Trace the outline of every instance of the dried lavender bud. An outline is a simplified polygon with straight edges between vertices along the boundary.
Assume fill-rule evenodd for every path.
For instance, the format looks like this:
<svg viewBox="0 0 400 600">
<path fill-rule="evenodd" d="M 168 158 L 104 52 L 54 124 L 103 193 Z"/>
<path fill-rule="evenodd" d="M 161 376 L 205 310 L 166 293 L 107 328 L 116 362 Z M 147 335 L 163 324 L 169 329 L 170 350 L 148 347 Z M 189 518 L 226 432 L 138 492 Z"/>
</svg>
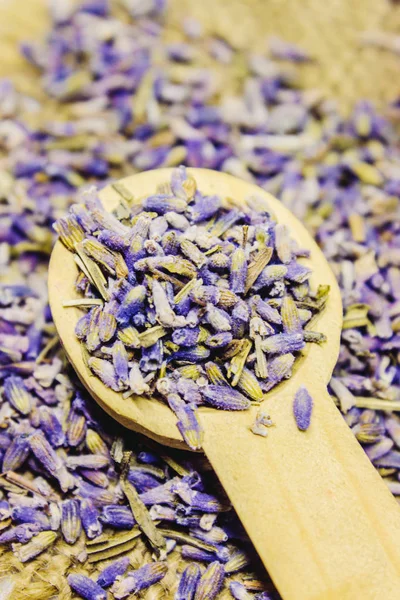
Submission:
<svg viewBox="0 0 400 600">
<path fill-rule="evenodd" d="M 80 504 L 80 514 L 82 525 L 86 534 L 89 539 L 92 539 L 98 536 L 102 533 L 102 527 L 101 523 L 99 519 L 99 512 L 90 499 L 83 499 Z"/>
<path fill-rule="evenodd" d="M 203 397 L 207 403 L 216 408 L 226 410 L 247 410 L 250 406 L 250 401 L 244 396 L 236 390 L 228 386 L 220 385 L 209 385 L 202 390 Z"/>
<path fill-rule="evenodd" d="M 313 401 L 306 388 L 303 385 L 296 393 L 295 398 L 293 404 L 293 412 L 296 422 L 298 429 L 305 431 L 308 429 L 310 424 L 313 405 Z"/>
<path fill-rule="evenodd" d="M 146 294 L 146 290 L 143 285 L 139 285 L 132 288 L 126 295 L 117 312 L 116 317 L 118 323 L 123 327 L 129 325 L 130 320 L 142 307 L 145 300 Z"/>
<path fill-rule="evenodd" d="M 143 566 L 134 571 L 129 572 L 127 577 L 116 582 L 111 589 L 111 592 L 117 600 L 127 597 L 131 593 L 136 594 L 142 590 L 147 588 L 161 580 L 166 574 L 168 568 L 166 564 L 161 562 L 155 562 Z"/>
<path fill-rule="evenodd" d="M 12 375 L 6 379 L 4 383 L 4 395 L 6 400 L 18 411 L 23 415 L 29 414 L 31 407 L 31 397 L 25 386 L 22 378 L 17 376 Z"/>
<path fill-rule="evenodd" d="M 231 257 L 230 272 L 230 289 L 235 293 L 240 294 L 244 292 L 246 284 L 247 274 L 247 262 L 245 253 L 244 249 L 239 247 L 234 252 Z"/>
<path fill-rule="evenodd" d="M 187 482 L 178 482 L 173 487 L 175 493 L 194 510 L 211 513 L 217 513 L 225 510 L 227 507 L 214 496 L 190 488 Z"/>
<path fill-rule="evenodd" d="M 30 523 L 38 526 L 42 529 L 50 529 L 49 524 L 50 525 L 48 517 L 39 511 L 29 507 L 21 506 L 17 506 L 12 509 L 11 515 L 13 522 L 20 524 L 25 523 Z"/>
<path fill-rule="evenodd" d="M 182 558 L 192 561 L 200 561 L 204 563 L 210 563 L 215 561 L 216 556 L 214 552 L 209 552 L 205 550 L 193 546 L 185 545 L 182 548 Z"/>
<path fill-rule="evenodd" d="M 244 368 L 239 379 L 237 386 L 242 392 L 252 400 L 257 401 L 261 401 L 263 398 L 263 393 L 257 378 L 253 373 L 253 372 L 246 368 Z"/>
<path fill-rule="evenodd" d="M 202 575 L 197 586 L 194 600 L 214 600 L 217 596 L 221 589 L 223 584 L 225 574 L 223 565 L 216 561 L 211 563 L 204 573 Z"/>
<path fill-rule="evenodd" d="M 219 209 L 221 205 L 221 199 L 217 196 L 204 196 L 197 191 L 194 202 L 188 206 L 187 211 L 189 215 L 190 219 L 193 223 L 197 223 L 208 219 L 214 215 Z"/>
<path fill-rule="evenodd" d="M 282 334 L 273 335 L 265 339 L 262 343 L 262 350 L 268 354 L 283 354 L 292 353 L 300 350 L 304 347 L 304 343 L 302 334 L 297 333 L 291 334 L 282 333 Z"/>
<path fill-rule="evenodd" d="M 151 196 L 146 199 L 143 204 L 144 209 L 147 210 L 156 212 L 162 215 L 166 213 L 171 211 L 175 212 L 180 213 L 184 212 L 187 207 L 187 203 L 185 200 L 164 194 L 158 194 L 160 195 Z"/>
<path fill-rule="evenodd" d="M 78 538 L 81 532 L 81 522 L 79 506 L 78 502 L 75 500 L 64 500 L 61 505 L 61 528 L 65 541 L 70 544 L 74 544 Z"/>
<path fill-rule="evenodd" d="M 173 331 L 172 336 L 172 341 L 176 344 L 180 346 L 187 347 L 195 346 L 199 339 L 200 333 L 200 329 L 197 327 L 192 328 L 188 327 L 182 327 Z"/>
<path fill-rule="evenodd" d="M 40 410 L 40 425 L 48 440 L 52 446 L 56 448 L 64 445 L 65 441 L 65 434 L 63 430 L 62 425 L 56 414 L 47 407 L 42 407 Z"/>
<path fill-rule="evenodd" d="M 21 467 L 24 463 L 30 453 L 29 435 L 25 434 L 21 434 L 23 435 L 16 436 L 7 449 L 3 458 L 2 471 L 5 472 L 9 471 L 13 471 Z"/>
<path fill-rule="evenodd" d="M 62 465 L 61 459 L 59 457 L 52 448 L 45 438 L 42 433 L 38 431 L 33 434 L 29 437 L 29 443 L 30 449 L 43 466 L 51 475 L 56 476 Z"/>
<path fill-rule="evenodd" d="M 201 572 L 199 567 L 195 564 L 189 564 L 182 573 L 179 584 L 178 589 L 175 595 L 175 600 L 193 600 L 194 596 L 200 576 Z M 184 554 L 182 548 L 182 556 Z"/>
<path fill-rule="evenodd" d="M 99 434 L 95 431 L 91 429 L 87 429 L 86 434 L 86 445 L 89 451 L 95 454 L 101 454 L 109 458 L 109 451 L 106 444 Z"/>
<path fill-rule="evenodd" d="M 235 600 L 252 600 L 253 596 L 249 593 L 244 585 L 237 581 L 234 581 L 229 584 L 229 589 L 232 596 Z"/>
<path fill-rule="evenodd" d="M 197 450 L 201 448 L 203 437 L 203 430 L 196 417 L 195 407 L 191 404 L 187 404 L 176 394 L 168 394 L 167 398 L 168 404 L 178 418 L 177 426 L 183 438 L 186 442 L 193 450 Z"/>
<path fill-rule="evenodd" d="M 243 550 L 235 549 L 229 557 L 224 566 L 226 575 L 229 575 L 237 572 L 247 567 L 250 563 L 249 555 Z"/>
<path fill-rule="evenodd" d="M 129 507 L 125 506 L 113 505 L 104 506 L 100 518 L 101 521 L 106 524 L 118 529 L 131 529 L 135 525 L 135 521 L 133 517 L 132 512 Z"/>
<path fill-rule="evenodd" d="M 264 301 L 258 296 L 254 297 L 254 302 L 257 313 L 266 321 L 270 323 L 280 325 L 282 322 L 282 318 L 278 310 L 277 310 Z"/>
<path fill-rule="evenodd" d="M 79 596 L 85 600 L 106 600 L 107 594 L 100 585 L 89 578 L 83 575 L 78 575 L 70 574 L 67 579 L 69 584 L 73 591 L 77 593 Z"/>
<path fill-rule="evenodd" d="M 213 349 L 221 348 L 227 345 L 232 341 L 233 337 L 230 332 L 222 332 L 209 336 L 205 341 L 206 346 Z"/>
<path fill-rule="evenodd" d="M 40 554 L 48 548 L 53 544 L 57 537 L 57 533 L 50 531 L 43 531 L 34 536 L 30 542 L 26 543 L 17 550 L 16 554 L 19 560 L 24 563 L 34 558 Z"/>
<path fill-rule="evenodd" d="M 112 563 L 101 571 L 97 579 L 97 584 L 103 588 L 106 588 L 112 585 L 118 577 L 124 575 L 130 563 L 129 557 L 124 557 Z"/>
<path fill-rule="evenodd" d="M 182 198 L 188 202 L 192 200 L 196 191 L 196 183 L 194 179 L 191 175 L 188 175 L 185 167 L 182 166 L 175 170 L 173 175 L 171 178 L 171 189 L 175 196 Z"/>
<path fill-rule="evenodd" d="M 228 314 L 223 310 L 216 307 L 211 304 L 207 304 L 206 313 L 206 317 L 207 321 L 216 332 L 229 331 L 231 330 L 231 321 Z"/>
</svg>

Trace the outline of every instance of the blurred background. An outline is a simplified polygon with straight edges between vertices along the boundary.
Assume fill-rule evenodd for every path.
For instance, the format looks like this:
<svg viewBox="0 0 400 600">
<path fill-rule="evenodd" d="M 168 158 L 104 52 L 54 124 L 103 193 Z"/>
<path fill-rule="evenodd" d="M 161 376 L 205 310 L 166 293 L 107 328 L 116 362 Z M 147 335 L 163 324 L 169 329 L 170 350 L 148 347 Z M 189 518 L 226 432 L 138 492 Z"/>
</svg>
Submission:
<svg viewBox="0 0 400 600">
<path fill-rule="evenodd" d="M 183 16 L 191 15 L 199 19 L 209 31 L 227 38 L 233 46 L 253 50 L 264 46 L 269 35 L 278 35 L 288 41 L 298 43 L 316 58 L 316 62 L 305 66 L 301 70 L 302 84 L 322 87 L 337 97 L 344 108 L 348 108 L 360 97 L 370 98 L 380 107 L 400 96 L 400 3 L 392 0 L 191 0 L 170 0 L 166 18 L 171 26 L 177 26 L 176 35 Z M 18 54 L 18 41 L 37 36 L 45 30 L 47 19 L 47 0 L 0 0 L 0 76 L 12 76 L 22 88 L 38 94 L 35 80 L 25 76 L 32 74 Z M 391 49 L 381 49 L 365 45 L 363 39 L 367 33 L 369 39 L 379 40 L 383 31 L 389 34 L 383 43 Z M 110 0 L 118 8 L 119 0 Z M 62 3 L 67 0 L 52 0 Z"/>
</svg>

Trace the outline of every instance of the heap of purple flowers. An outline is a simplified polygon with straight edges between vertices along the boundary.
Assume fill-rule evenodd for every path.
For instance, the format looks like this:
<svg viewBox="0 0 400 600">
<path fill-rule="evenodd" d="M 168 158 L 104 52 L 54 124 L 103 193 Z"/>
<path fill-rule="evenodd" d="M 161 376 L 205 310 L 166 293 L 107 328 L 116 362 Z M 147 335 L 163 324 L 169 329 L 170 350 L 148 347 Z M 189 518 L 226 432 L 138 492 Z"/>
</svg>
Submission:
<svg viewBox="0 0 400 600">
<path fill-rule="evenodd" d="M 272 219 L 265 204 L 252 198 L 241 210 L 227 199 L 202 194 L 183 166 L 173 172 L 171 180 L 162 185 L 163 190 L 144 199 L 140 207 L 136 204 L 117 210 L 122 218 L 106 212 L 92 190 L 86 194 L 86 203 L 73 205 L 69 215 L 60 219 L 55 227 L 66 247 L 74 252 L 80 266 L 76 287 L 86 297 L 102 302 L 86 312 L 77 323 L 76 333 L 88 352 L 87 365 L 107 386 L 128 396 L 157 393 L 164 397 L 178 418 L 178 426 L 186 442 L 194 449 L 201 448 L 202 430 L 196 418 L 196 408 L 204 403 L 220 409 L 243 410 L 264 399 L 264 395 L 282 380 L 290 377 L 295 358 L 307 342 L 324 342 L 324 336 L 304 327 L 324 305 L 329 289 L 325 286 L 312 293 L 308 280 L 311 270 L 297 260 L 309 253 L 298 247 L 285 226 Z"/>
</svg>

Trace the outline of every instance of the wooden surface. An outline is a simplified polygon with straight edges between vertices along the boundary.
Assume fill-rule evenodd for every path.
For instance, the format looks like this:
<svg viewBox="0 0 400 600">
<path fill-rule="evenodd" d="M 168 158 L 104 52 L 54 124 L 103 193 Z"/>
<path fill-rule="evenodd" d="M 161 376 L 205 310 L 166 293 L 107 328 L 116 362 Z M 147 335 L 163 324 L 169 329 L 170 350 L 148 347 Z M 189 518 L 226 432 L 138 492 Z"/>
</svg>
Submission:
<svg viewBox="0 0 400 600">
<path fill-rule="evenodd" d="M 314 328 L 328 336 L 326 345 L 309 344 L 297 364 L 292 378 L 268 394 L 263 406 L 276 424 L 266 439 L 254 436 L 249 429 L 257 409 L 232 413 L 204 408 L 200 409 L 200 419 L 205 431 L 204 450 L 233 504 L 260 557 L 285 600 L 398 600 L 400 587 L 400 509 L 359 445 L 325 389 L 338 355 L 342 313 L 340 294 L 336 281 L 323 255 L 300 222 L 272 196 L 252 185 L 225 174 L 199 169 L 191 169 L 200 189 L 207 194 L 217 193 L 234 198 L 240 203 L 253 194 L 263 198 L 278 220 L 288 225 L 294 238 L 311 252 L 310 264 L 313 270 L 312 284 L 325 283 L 331 286 L 330 297 Z M 173 446 L 180 445 L 174 416 L 162 403 L 145 399 L 123 400 L 122 396 L 108 389 L 96 378 L 90 376 L 82 360 L 80 345 L 74 334 L 74 326 L 81 313 L 78 309 L 62 309 L 62 301 L 76 297 L 73 286 L 77 272 L 71 253 L 58 242 L 52 254 L 49 277 L 50 300 L 54 320 L 66 351 L 82 381 L 107 412 L 127 426 Z M 307 386 L 315 401 L 311 427 L 307 432 L 297 431 L 292 412 L 293 397 L 301 383 Z M 122 182 L 136 198 L 155 192 L 158 184 L 169 180 L 170 170 L 162 169 L 125 178 Z M 111 210 L 118 202 L 118 194 L 111 188 L 105 188 L 100 195 L 105 206 Z"/>
</svg>

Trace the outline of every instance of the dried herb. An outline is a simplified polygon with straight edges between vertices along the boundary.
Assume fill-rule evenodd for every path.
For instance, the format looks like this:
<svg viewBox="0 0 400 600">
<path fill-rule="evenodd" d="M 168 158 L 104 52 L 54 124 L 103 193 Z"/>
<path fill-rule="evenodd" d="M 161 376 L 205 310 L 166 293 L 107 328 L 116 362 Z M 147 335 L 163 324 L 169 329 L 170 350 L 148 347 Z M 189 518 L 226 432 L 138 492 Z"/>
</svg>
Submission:
<svg viewBox="0 0 400 600">
<path fill-rule="evenodd" d="M 367 101 L 359 102 L 345 119 L 332 102 L 315 90 L 299 88 L 287 63 L 310 60 L 304 51 L 280 39 L 271 40 L 270 55 L 253 51 L 247 54 L 220 37 L 204 32 L 192 18 L 183 20 L 182 43 L 170 43 L 169 19 L 160 19 L 163 2 L 130 2 L 124 17 L 101 0 L 64 10 L 63 3 L 53 3 L 51 33 L 43 42 L 23 45 L 24 57 L 36 66 L 43 95 L 53 98 L 45 120 L 40 119 L 41 105 L 17 92 L 9 81 L 0 82 L 1 153 L 5 155 L 0 170 L 1 221 L 0 251 L 0 376 L 1 414 L 0 453 L 2 460 L 0 515 L 2 558 L 8 573 L 11 553 L 33 562 L 32 568 L 6 578 L 18 596 L 22 579 L 27 596 L 51 597 L 65 589 L 63 574 L 71 561 L 62 541 L 57 554 L 61 517 L 60 502 L 76 499 L 88 548 L 95 548 L 87 562 L 72 565 L 90 574 L 90 564 L 130 552 L 140 536 L 139 528 L 118 534 L 102 518 L 117 509 L 130 512 L 113 474 L 122 460 L 124 445 L 139 451 L 136 460 L 166 470 L 164 479 L 149 471 L 131 473 L 133 484 L 154 519 L 160 514 L 167 529 L 196 541 L 190 530 L 216 525 L 231 533 L 239 527 L 236 518 L 204 513 L 206 502 L 191 515 L 191 505 L 182 498 L 182 485 L 193 491 L 184 498 L 193 502 L 195 489 L 212 496 L 213 487 L 196 458 L 185 458 L 183 469 L 162 459 L 159 449 L 147 447 L 130 433 L 112 447 L 114 433 L 75 380 L 57 346 L 55 329 L 46 303 L 45 278 L 52 238 L 51 225 L 58 218 L 55 231 L 74 256 L 81 274 L 75 283 L 85 318 L 100 306 L 110 317 L 94 316 L 89 352 L 81 345 L 87 362 L 104 351 L 113 369 L 116 355 L 116 382 L 124 378 L 124 353 L 112 350 L 117 339 L 125 345 L 128 364 L 136 359 L 149 369 L 139 383 L 136 370 L 127 381 L 135 388 L 154 385 L 156 376 L 166 378 L 184 403 L 205 402 L 200 390 L 207 384 L 207 370 L 214 386 L 229 382 L 225 366 L 241 351 L 251 328 L 253 346 L 242 369 L 254 370 L 264 393 L 290 374 L 298 350 L 289 351 L 283 338 L 282 299 L 289 294 L 295 301 L 305 343 L 323 343 L 323 338 L 311 325 L 329 297 L 325 286 L 310 294 L 304 248 L 289 244 L 285 230 L 279 229 L 277 248 L 273 230 L 243 218 L 234 200 L 213 198 L 205 202 L 192 177 L 177 176 L 155 192 L 169 197 L 169 205 L 186 212 L 155 215 L 152 209 L 142 221 L 130 191 L 116 183 L 120 201 L 112 215 L 102 211 L 92 188 L 75 198 L 75 188 L 89 181 L 98 186 L 136 171 L 181 164 L 222 170 L 262 186 L 289 207 L 312 233 L 335 271 L 341 288 L 345 315 L 340 354 L 330 389 L 347 422 L 393 493 L 399 494 L 397 477 L 400 470 L 398 413 L 400 409 L 398 366 L 400 316 L 399 233 L 398 228 L 399 184 L 398 133 Z M 143 278 L 157 279 L 165 289 L 169 305 L 177 316 L 185 316 L 199 337 L 195 348 L 184 348 L 163 336 L 168 345 L 142 348 L 138 336 L 159 325 L 151 309 L 147 323 L 142 324 L 147 288 L 142 298 L 130 296 L 113 331 L 116 304 L 123 304 L 127 290 L 114 284 L 121 278 L 134 287 L 133 265 L 145 258 Z M 239 578 L 248 592 L 274 591 L 252 573 L 251 552 L 235 537 L 213 549 L 198 549 L 183 537 L 176 540 L 178 549 L 191 562 L 196 588 L 198 581 L 193 561 L 223 561 L 226 575 L 243 570 Z M 220 286 L 238 246 L 247 251 L 247 295 Z M 179 238 L 184 233 L 201 266 L 180 264 L 175 274 L 158 256 L 181 256 Z M 88 453 L 110 457 L 110 467 L 77 470 L 69 467 Z M 226 315 L 207 309 L 209 304 L 226 312 L 231 320 L 222 337 L 203 321 L 206 315 L 226 324 Z M 378 32 L 363 41 L 395 50 L 395 37 Z M 40 552 L 50 575 L 57 568 L 57 586 L 44 583 Z M 88 237 L 93 243 L 85 246 L 92 262 L 84 262 L 74 250 Z M 269 213 L 267 205 L 249 197 L 250 209 Z M 261 414 L 253 427 L 265 432 L 269 416 Z M 397 121 L 399 117 L 399 102 L 395 100 L 386 112 Z M 78 331 L 84 341 L 90 330 L 83 320 Z M 149 203 L 162 212 L 164 199 L 156 198 Z M 79 541 L 70 554 L 82 560 Z M 271 258 L 263 265 L 268 247 L 274 248 Z M 148 593 L 166 594 L 158 584 Z M 302 343 L 290 337 L 293 349 Z M 60 219 L 72 204 L 76 200 L 69 215 Z M 227 344 L 214 349 L 215 340 Z M 228 78 L 217 75 L 221 67 Z M 285 354 L 271 354 L 271 347 Z M 184 362 L 192 356 L 195 366 Z M 236 585 L 236 595 L 245 593 Z"/>
<path fill-rule="evenodd" d="M 142 501 L 134 486 L 127 480 L 130 456 L 129 455 L 125 458 L 126 462 L 122 467 L 122 475 L 120 481 L 122 489 L 128 501 L 135 520 L 138 524 L 139 528 L 146 537 L 151 545 L 159 555 L 165 550 L 166 544 L 165 540 L 160 532 L 155 526 L 144 503 Z"/>
</svg>

